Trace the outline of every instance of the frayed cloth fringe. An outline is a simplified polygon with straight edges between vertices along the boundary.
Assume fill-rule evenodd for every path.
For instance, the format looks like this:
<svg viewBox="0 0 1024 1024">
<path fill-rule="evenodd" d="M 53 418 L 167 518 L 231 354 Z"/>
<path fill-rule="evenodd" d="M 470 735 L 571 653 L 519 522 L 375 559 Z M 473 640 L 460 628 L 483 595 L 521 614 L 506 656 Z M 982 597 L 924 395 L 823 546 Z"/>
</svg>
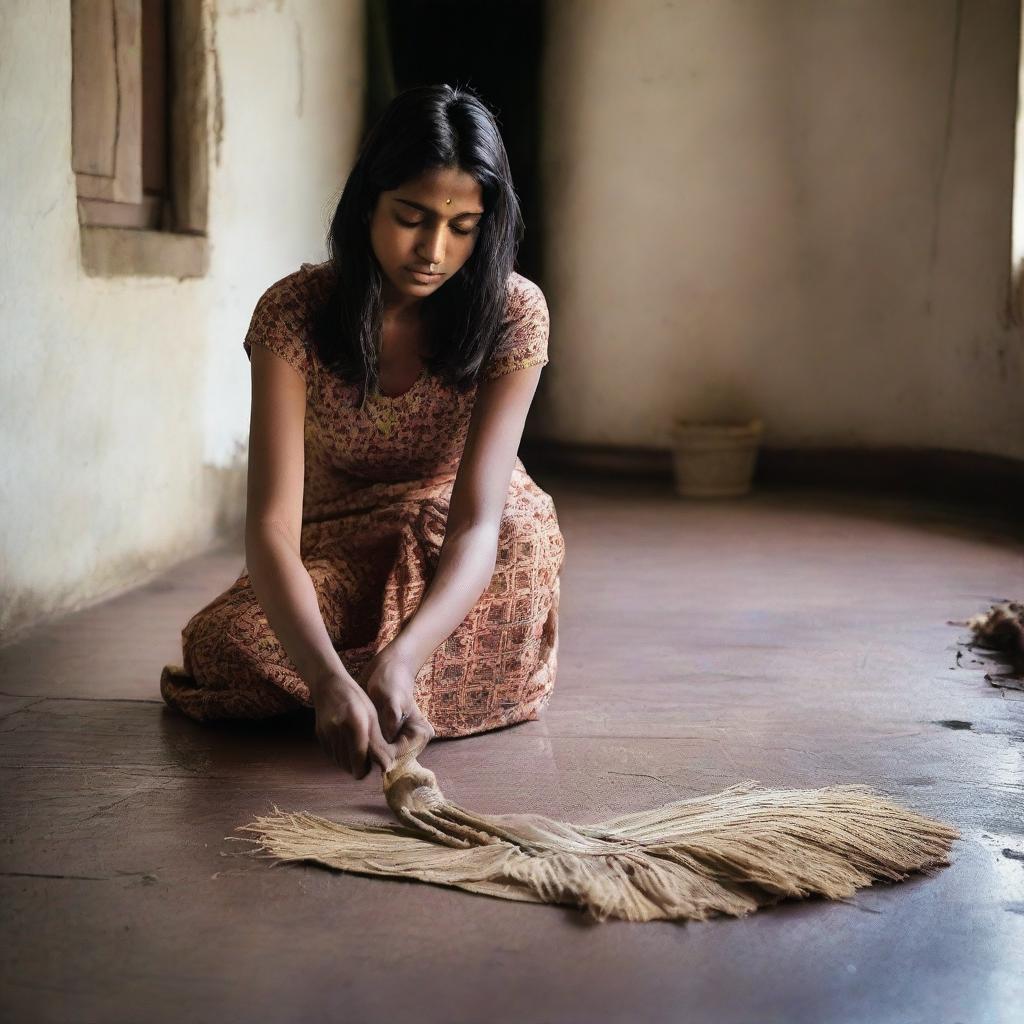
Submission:
<svg viewBox="0 0 1024 1024">
<path fill-rule="evenodd" d="M 419 765 L 415 749 L 383 775 L 385 797 L 400 825 L 375 825 L 335 821 L 309 814 L 274 811 L 237 830 L 256 834 L 257 850 L 283 862 L 305 861 L 360 874 L 413 879 L 506 899 L 577 906 L 595 921 L 703 920 L 716 915 L 743 916 L 784 899 L 817 896 L 840 901 L 878 880 L 893 882 L 949 863 L 950 844 L 961 836 L 957 829 L 901 807 L 864 785 L 845 784 L 816 789 L 768 789 L 751 780 L 710 795 L 682 800 L 589 825 L 575 825 L 532 814 L 476 814 L 446 800 L 432 771 Z"/>
</svg>

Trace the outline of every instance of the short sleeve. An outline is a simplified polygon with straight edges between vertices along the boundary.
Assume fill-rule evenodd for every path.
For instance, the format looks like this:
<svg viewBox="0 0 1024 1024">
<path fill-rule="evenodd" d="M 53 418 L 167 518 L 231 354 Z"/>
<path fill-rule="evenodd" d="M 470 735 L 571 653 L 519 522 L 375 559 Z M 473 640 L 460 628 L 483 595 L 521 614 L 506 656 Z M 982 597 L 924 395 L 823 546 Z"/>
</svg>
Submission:
<svg viewBox="0 0 1024 1024">
<path fill-rule="evenodd" d="M 311 363 L 309 347 L 309 325 L 310 313 L 309 302 L 300 283 L 301 272 L 296 272 L 270 286 L 257 301 L 243 344 L 247 357 L 251 358 L 252 344 L 262 345 L 286 361 L 308 382 L 311 372 Z"/>
<path fill-rule="evenodd" d="M 544 294 L 538 285 L 515 273 L 511 280 L 506 311 L 493 352 L 481 375 L 481 379 L 490 380 L 526 367 L 548 364 L 549 311 Z"/>
</svg>

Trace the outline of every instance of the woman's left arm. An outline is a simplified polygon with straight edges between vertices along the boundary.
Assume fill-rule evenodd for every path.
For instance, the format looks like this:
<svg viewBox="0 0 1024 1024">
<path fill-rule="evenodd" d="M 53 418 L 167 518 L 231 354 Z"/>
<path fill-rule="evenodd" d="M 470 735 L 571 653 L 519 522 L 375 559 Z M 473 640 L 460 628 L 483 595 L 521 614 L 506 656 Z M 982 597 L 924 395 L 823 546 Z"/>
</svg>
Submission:
<svg viewBox="0 0 1024 1024">
<path fill-rule="evenodd" d="M 435 573 L 417 609 L 390 644 L 379 652 L 363 674 L 363 681 L 378 710 L 382 730 L 389 743 L 398 732 L 411 698 L 412 680 L 440 644 L 447 640 L 475 605 L 492 578 L 496 562 L 500 524 L 525 423 L 542 371 L 542 365 L 531 365 L 479 383 L 459 469 L 453 485 L 446 528 Z"/>
</svg>

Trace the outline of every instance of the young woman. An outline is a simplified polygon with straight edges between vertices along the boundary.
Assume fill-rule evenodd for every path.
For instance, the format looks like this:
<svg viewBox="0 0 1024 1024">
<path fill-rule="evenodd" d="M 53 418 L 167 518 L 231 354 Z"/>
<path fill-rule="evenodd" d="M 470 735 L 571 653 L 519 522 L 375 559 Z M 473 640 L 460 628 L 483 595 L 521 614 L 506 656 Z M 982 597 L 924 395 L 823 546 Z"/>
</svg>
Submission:
<svg viewBox="0 0 1024 1024">
<path fill-rule="evenodd" d="M 182 629 L 183 666 L 165 666 L 160 689 L 167 703 L 198 720 L 268 717 L 305 706 L 315 709 L 316 733 L 326 752 L 359 779 L 377 763 L 384 769 L 423 738 L 464 736 L 536 718 L 551 697 L 556 672 L 559 575 L 565 548 L 551 497 L 531 480 L 516 452 L 547 354 L 548 309 L 539 287 L 513 270 L 523 225 L 503 143 L 491 112 L 469 91 L 443 85 L 412 89 L 395 98 L 368 134 L 340 198 L 328 235 L 329 261 L 302 267 L 271 286 L 257 303 L 243 346 L 251 362 L 252 393 L 244 571 L 232 586 L 195 614 Z"/>
</svg>

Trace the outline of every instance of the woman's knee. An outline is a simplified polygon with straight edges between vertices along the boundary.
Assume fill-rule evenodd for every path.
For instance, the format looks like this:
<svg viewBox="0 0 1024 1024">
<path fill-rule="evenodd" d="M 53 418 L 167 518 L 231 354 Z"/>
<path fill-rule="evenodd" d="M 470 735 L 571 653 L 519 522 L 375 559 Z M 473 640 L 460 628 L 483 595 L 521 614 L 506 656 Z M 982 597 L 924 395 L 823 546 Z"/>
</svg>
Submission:
<svg viewBox="0 0 1024 1024">
<path fill-rule="evenodd" d="M 550 515 L 544 513 L 544 508 L 538 508 L 535 500 L 524 506 L 514 505 L 505 510 L 499 526 L 498 560 L 500 564 L 512 565 L 535 566 L 546 572 L 557 573 L 562 563 L 564 552 L 564 542 L 552 507 Z"/>
<path fill-rule="evenodd" d="M 289 664 L 279 642 L 273 634 L 253 594 L 237 585 L 193 615 L 182 631 L 183 670 L 189 681 L 187 687 L 171 686 L 176 680 L 167 680 L 171 695 L 189 713 L 202 718 L 260 718 L 292 711 L 303 705 L 303 684 Z"/>
<path fill-rule="evenodd" d="M 249 674 L 274 655 L 278 642 L 272 635 L 251 588 L 235 585 L 192 616 L 182 631 L 183 660 L 186 669 L 197 679 L 208 680 L 211 685 L 237 685 L 234 681 Z"/>
</svg>

